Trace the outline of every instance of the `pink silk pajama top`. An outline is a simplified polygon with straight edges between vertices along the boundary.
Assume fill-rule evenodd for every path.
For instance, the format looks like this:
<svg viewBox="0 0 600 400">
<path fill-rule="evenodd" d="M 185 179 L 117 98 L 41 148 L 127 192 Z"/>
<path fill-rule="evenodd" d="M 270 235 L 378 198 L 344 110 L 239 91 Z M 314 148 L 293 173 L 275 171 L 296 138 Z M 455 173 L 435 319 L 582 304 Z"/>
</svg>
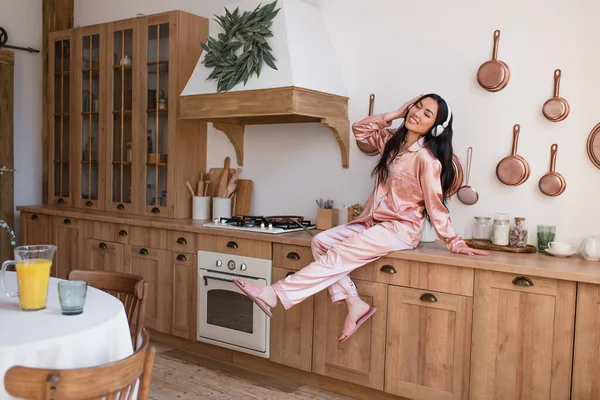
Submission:
<svg viewBox="0 0 600 400">
<path fill-rule="evenodd" d="M 374 190 L 367 201 L 361 215 L 351 222 L 363 222 L 372 223 L 388 221 L 393 222 L 393 228 L 400 239 L 414 247 L 418 245 L 421 232 L 425 218 L 425 208 L 439 238 L 444 241 L 449 250 L 454 252 L 467 247 L 461 236 L 453 232 L 449 213 L 443 202 L 443 195 L 440 178 L 442 167 L 440 162 L 424 145 L 424 138 L 422 137 L 407 149 L 398 154 L 391 164 L 387 181 L 382 184 L 377 182 Z M 364 118 L 353 125 L 353 132 L 357 140 L 367 147 L 371 147 L 373 152 L 383 153 L 386 142 L 394 134 L 387 129 L 392 124 L 386 122 L 383 115 Z"/>
</svg>

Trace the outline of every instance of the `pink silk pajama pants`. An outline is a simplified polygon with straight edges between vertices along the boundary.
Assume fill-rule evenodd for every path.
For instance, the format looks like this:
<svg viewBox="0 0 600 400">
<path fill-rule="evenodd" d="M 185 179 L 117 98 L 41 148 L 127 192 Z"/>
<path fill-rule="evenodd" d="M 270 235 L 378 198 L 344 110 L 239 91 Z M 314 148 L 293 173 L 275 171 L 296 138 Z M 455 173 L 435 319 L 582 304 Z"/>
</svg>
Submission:
<svg viewBox="0 0 600 400">
<path fill-rule="evenodd" d="M 339 226 L 320 233 L 314 237 L 311 246 L 315 261 L 299 271 L 273 284 L 273 288 L 281 301 L 285 310 L 328 287 L 331 298 L 334 303 L 340 302 L 350 297 L 358 296 L 355 286 L 348 274 L 355 269 L 373 261 L 394 251 L 412 249 L 413 247 L 399 238 L 393 227 L 391 222 L 359 222 Z"/>
</svg>

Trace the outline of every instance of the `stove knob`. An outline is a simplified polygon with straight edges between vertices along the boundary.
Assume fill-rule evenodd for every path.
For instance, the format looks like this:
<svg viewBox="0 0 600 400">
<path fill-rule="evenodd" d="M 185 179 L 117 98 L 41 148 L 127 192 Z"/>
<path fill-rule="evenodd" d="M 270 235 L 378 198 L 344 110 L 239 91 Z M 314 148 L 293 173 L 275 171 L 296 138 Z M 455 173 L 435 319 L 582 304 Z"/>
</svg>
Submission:
<svg viewBox="0 0 600 400">
<path fill-rule="evenodd" d="M 273 229 L 273 225 L 270 223 L 269 222 L 268 229 L 271 230 Z"/>
<path fill-rule="evenodd" d="M 230 260 L 227 265 L 229 269 L 230 270 L 234 270 L 235 268 L 235 262 L 232 260 Z"/>
<path fill-rule="evenodd" d="M 213 222 L 216 224 L 220 223 L 219 222 L 219 218 L 214 218 Z"/>
<path fill-rule="evenodd" d="M 222 262 L 221 260 L 217 260 L 216 263 L 216 267 L 220 267 L 222 266 Z"/>
<path fill-rule="evenodd" d="M 247 269 L 247 265 L 244 263 L 243 262 L 240 266 L 240 270 L 242 271 L 246 271 Z"/>
<path fill-rule="evenodd" d="M 265 228 L 265 224 L 263 223 L 261 223 L 260 227 L 264 229 Z"/>
</svg>

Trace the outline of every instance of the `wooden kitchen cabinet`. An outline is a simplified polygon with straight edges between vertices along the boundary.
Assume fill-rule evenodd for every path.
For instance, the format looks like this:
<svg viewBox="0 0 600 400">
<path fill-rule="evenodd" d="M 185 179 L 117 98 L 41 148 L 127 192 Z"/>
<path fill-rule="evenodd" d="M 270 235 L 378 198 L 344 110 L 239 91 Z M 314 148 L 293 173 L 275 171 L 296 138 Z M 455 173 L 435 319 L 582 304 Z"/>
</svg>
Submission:
<svg viewBox="0 0 600 400">
<path fill-rule="evenodd" d="M 286 311 L 281 307 L 277 307 L 273 309 L 273 316 L 271 320 L 270 347 L 270 361 L 311 372 L 313 349 L 313 330 L 314 296 Z M 272 277 L 273 282 L 283 279 L 296 271 L 287 269 L 274 267 Z"/>
<path fill-rule="evenodd" d="M 52 217 L 51 222 L 51 243 L 57 247 L 52 267 L 51 276 L 57 277 L 62 279 L 66 279 L 70 271 L 79 268 L 79 249 L 80 245 L 79 241 L 80 237 L 79 221 L 72 218 Z"/>
<path fill-rule="evenodd" d="M 435 399 L 450 400 L 468 400 L 472 311 L 473 298 L 389 285 L 388 291 L 386 365 L 385 370 L 385 391 L 397 395 L 412 399 L 431 400 Z"/>
<path fill-rule="evenodd" d="M 43 105 L 48 107 L 48 172 L 48 204 L 73 205 L 72 192 L 72 171 L 74 167 L 72 161 L 72 103 L 73 49 L 73 31 L 69 29 L 64 31 L 50 32 L 48 38 L 48 105 Z"/>
<path fill-rule="evenodd" d="M 377 312 L 367 321 L 360 328 L 356 333 L 343 344 L 339 343 L 337 338 L 341 334 L 347 310 L 344 305 L 332 305 L 328 292 L 324 290 L 315 296 L 313 354 L 312 371 L 326 376 L 381 390 L 384 388 L 384 379 L 387 301 L 387 284 L 355 280 L 360 297 L 369 304 L 377 307 Z"/>
<path fill-rule="evenodd" d="M 164 333 L 170 333 L 171 329 L 172 293 L 172 275 L 167 264 L 167 251 L 165 250 L 138 246 L 126 245 L 124 252 L 124 272 L 142 276 L 148 284 L 145 325 L 148 327 Z"/>
<path fill-rule="evenodd" d="M 50 217 L 46 215 L 22 212 L 20 215 L 20 245 L 27 245 L 50 244 Z"/>
<path fill-rule="evenodd" d="M 576 289 L 576 283 L 545 278 L 521 276 L 514 274 L 477 270 L 475 276 L 475 283 L 470 393 L 471 399 L 498 400 L 525 399 L 529 400 L 570 399 Z"/>
<path fill-rule="evenodd" d="M 574 355 L 572 389 L 572 394 L 571 398 L 574 400 L 591 400 L 600 399 L 600 285 L 596 285 L 580 283 L 578 285 Z"/>
<path fill-rule="evenodd" d="M 196 340 L 197 312 L 197 269 L 196 254 L 191 254 L 181 253 L 173 251 L 168 251 L 170 274 L 172 277 L 172 286 L 171 290 L 172 296 L 171 334 L 177 336 L 188 339 Z"/>
<path fill-rule="evenodd" d="M 88 269 L 113 272 L 124 272 L 124 266 L 123 257 L 124 245 L 119 243 L 93 239 L 85 239 L 85 244 L 83 260 L 80 267 L 82 269 Z"/>
<path fill-rule="evenodd" d="M 102 24 L 75 29 L 74 37 L 72 85 L 72 106 L 73 114 L 71 118 L 73 130 L 72 139 L 72 158 L 75 162 L 72 169 L 73 179 L 73 198 L 75 206 L 90 209 L 103 210 L 105 206 L 105 193 L 104 189 L 105 175 L 105 141 L 106 89 L 106 24 Z"/>
</svg>

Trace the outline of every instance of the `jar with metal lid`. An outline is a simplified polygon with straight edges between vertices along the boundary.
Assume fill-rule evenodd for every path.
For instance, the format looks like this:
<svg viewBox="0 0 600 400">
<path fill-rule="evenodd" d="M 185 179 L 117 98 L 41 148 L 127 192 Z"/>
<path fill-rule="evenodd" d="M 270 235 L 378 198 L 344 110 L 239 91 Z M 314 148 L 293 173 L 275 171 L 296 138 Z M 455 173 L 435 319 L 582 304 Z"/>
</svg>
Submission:
<svg viewBox="0 0 600 400">
<path fill-rule="evenodd" d="M 502 246 L 507 246 L 509 243 L 510 225 L 510 221 L 507 214 L 501 213 L 497 213 L 495 217 L 492 229 L 492 244 Z"/>
<path fill-rule="evenodd" d="M 474 217 L 475 221 L 474 223 L 473 230 L 472 239 L 479 241 L 490 242 L 492 230 L 491 219 L 490 217 Z"/>
<path fill-rule="evenodd" d="M 528 230 L 525 224 L 525 218 L 519 217 L 515 217 L 515 224 L 511 227 L 509 237 L 509 247 L 524 248 L 527 246 L 528 238 Z"/>
</svg>

